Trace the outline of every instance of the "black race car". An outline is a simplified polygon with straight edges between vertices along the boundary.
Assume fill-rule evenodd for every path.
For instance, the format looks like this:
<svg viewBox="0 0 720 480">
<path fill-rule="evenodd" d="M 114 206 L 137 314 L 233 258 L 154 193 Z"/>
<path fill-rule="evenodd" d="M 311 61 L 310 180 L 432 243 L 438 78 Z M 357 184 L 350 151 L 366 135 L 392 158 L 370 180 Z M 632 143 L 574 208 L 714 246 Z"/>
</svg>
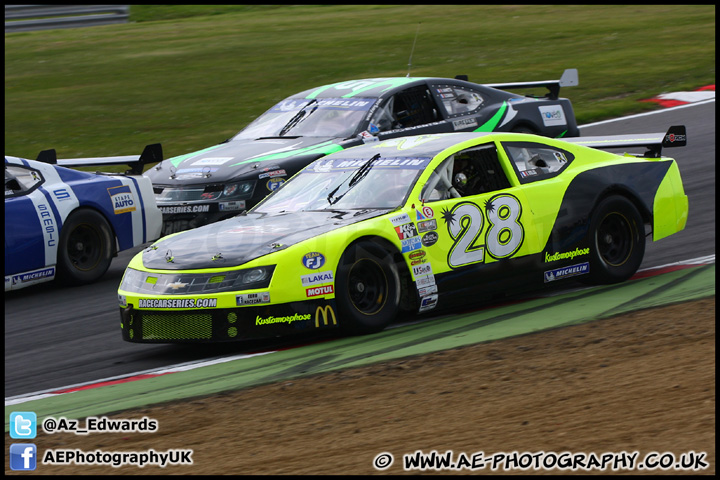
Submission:
<svg viewBox="0 0 720 480">
<path fill-rule="evenodd" d="M 364 143 L 413 135 L 450 132 L 489 132 L 493 131 L 533 133 L 555 138 L 580 136 L 570 100 L 559 97 L 560 87 L 578 85 L 577 69 L 567 69 L 559 80 L 497 84 L 475 84 L 460 74 L 455 79 L 402 77 L 352 80 L 310 89 L 284 99 L 225 142 L 205 149 L 165 160 L 144 173 L 152 180 L 158 205 L 163 213 L 163 235 L 193 228 L 233 216 L 253 206 L 309 163 L 325 155 Z M 546 96 L 522 96 L 503 89 L 548 88 Z"/>
</svg>

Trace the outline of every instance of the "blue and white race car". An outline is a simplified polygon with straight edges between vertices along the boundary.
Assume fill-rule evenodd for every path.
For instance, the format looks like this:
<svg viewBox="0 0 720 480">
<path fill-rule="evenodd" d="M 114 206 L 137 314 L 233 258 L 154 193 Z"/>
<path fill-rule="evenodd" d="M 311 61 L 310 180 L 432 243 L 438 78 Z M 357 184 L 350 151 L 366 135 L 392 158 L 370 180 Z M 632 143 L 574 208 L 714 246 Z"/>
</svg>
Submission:
<svg viewBox="0 0 720 480">
<path fill-rule="evenodd" d="M 58 160 L 54 150 L 47 150 L 40 153 L 37 160 L 5 156 L 5 291 L 18 289 L 57 278 L 65 284 L 76 285 L 89 283 L 98 279 L 107 271 L 113 258 L 118 252 L 155 240 L 161 235 L 162 215 L 156 204 L 150 179 L 142 176 L 143 164 L 162 161 L 162 150 L 160 144 L 148 145 L 140 156 L 127 156 Z M 127 164 L 132 168 L 124 174 L 91 173 L 64 167 Z"/>
</svg>

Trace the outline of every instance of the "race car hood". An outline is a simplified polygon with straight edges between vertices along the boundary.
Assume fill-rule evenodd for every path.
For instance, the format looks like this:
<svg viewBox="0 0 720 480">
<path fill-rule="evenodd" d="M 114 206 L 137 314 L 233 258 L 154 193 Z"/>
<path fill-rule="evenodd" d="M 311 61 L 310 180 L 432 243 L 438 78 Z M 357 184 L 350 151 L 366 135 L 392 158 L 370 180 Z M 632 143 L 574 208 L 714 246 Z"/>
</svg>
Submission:
<svg viewBox="0 0 720 480">
<path fill-rule="evenodd" d="M 240 139 L 221 144 L 202 150 L 168 159 L 149 169 L 144 175 L 150 178 L 154 185 L 179 185 L 221 183 L 237 179 L 254 178 L 266 168 L 281 167 L 283 160 L 289 158 L 295 158 L 302 155 L 320 156 L 343 149 L 338 145 L 342 139 L 331 137 L 274 137 L 255 139 Z"/>
<path fill-rule="evenodd" d="M 388 209 L 369 209 L 365 210 L 299 212 L 275 214 L 249 213 L 160 239 L 142 253 L 143 266 L 151 269 L 178 270 L 206 269 L 238 266 L 265 255 L 282 250 L 294 244 L 329 231 L 387 213 Z"/>
</svg>

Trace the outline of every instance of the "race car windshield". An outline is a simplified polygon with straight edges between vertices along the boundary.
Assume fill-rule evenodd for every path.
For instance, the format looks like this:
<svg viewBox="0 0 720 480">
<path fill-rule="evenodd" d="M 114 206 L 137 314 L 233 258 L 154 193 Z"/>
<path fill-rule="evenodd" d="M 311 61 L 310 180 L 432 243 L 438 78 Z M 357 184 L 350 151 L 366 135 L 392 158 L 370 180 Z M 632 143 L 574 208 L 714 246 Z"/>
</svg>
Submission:
<svg viewBox="0 0 720 480">
<path fill-rule="evenodd" d="M 258 213 L 277 213 L 325 210 L 348 210 L 373 208 L 384 209 L 393 209 L 403 204 L 421 172 L 429 162 L 430 158 L 380 158 L 362 159 L 321 159 L 310 165 L 251 210 Z"/>
<path fill-rule="evenodd" d="M 376 100 L 372 98 L 324 98 L 320 99 L 287 99 L 279 103 L 256 119 L 231 140 L 285 137 L 308 136 L 346 138 L 353 135 L 369 110 Z"/>
</svg>

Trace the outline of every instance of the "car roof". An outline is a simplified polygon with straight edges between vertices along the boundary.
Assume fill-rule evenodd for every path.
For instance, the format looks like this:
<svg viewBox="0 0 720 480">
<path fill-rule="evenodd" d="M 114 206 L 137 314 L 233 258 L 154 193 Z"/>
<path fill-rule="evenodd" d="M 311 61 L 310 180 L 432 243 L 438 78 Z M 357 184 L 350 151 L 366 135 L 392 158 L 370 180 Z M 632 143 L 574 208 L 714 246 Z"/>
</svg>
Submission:
<svg viewBox="0 0 720 480">
<path fill-rule="evenodd" d="M 449 148 L 454 147 L 469 141 L 474 141 L 478 144 L 492 141 L 495 136 L 492 132 L 458 132 L 454 133 L 446 133 L 401 137 L 376 142 L 372 142 L 333 153 L 326 158 L 344 159 L 342 158 L 352 159 L 369 158 L 378 153 L 384 158 L 431 158 Z M 476 141 L 481 138 L 484 141 Z"/>
<path fill-rule="evenodd" d="M 436 83 L 447 84 L 459 84 L 471 85 L 477 88 L 478 84 L 473 84 L 459 80 L 443 78 L 417 77 L 385 77 L 381 78 L 374 78 L 350 80 L 322 86 L 309 89 L 294 95 L 289 98 L 302 98 L 306 99 L 323 98 L 350 98 L 354 97 L 369 98 L 379 98 L 393 93 L 400 89 L 406 88 L 417 85 L 425 85 L 428 80 Z"/>
</svg>

